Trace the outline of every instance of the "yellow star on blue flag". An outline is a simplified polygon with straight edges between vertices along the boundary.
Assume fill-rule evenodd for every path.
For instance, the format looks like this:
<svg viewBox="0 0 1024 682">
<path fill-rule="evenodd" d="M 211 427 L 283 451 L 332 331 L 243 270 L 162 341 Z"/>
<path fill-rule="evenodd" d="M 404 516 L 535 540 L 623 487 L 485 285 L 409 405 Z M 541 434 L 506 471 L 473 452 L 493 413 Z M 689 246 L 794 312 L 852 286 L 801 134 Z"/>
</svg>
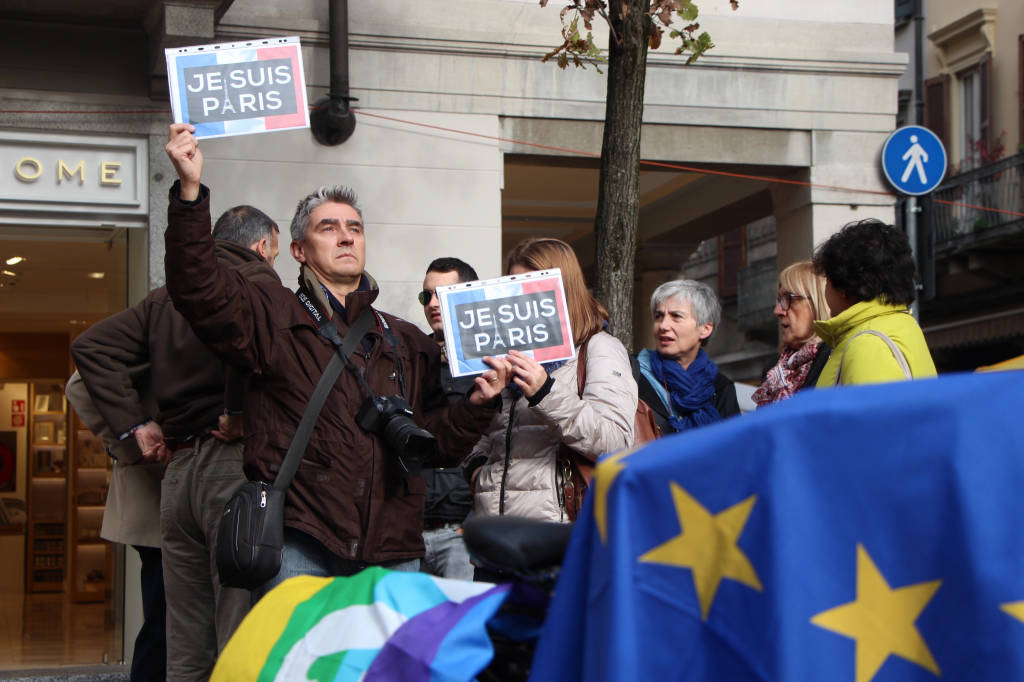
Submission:
<svg viewBox="0 0 1024 682">
<path fill-rule="evenodd" d="M 1005 603 L 1000 605 L 1001 610 L 1022 622 L 1024 622 L 1024 601 L 1019 601 L 1017 602 Z"/>
<path fill-rule="evenodd" d="M 716 592 L 723 578 L 734 580 L 758 590 L 763 589 L 754 568 L 745 554 L 736 544 L 756 499 L 752 496 L 717 514 L 713 515 L 677 483 L 671 482 L 671 489 L 681 533 L 640 556 L 640 561 L 687 568 L 691 571 L 700 606 L 702 619 L 706 619 Z"/>
<path fill-rule="evenodd" d="M 914 623 L 940 586 L 941 580 L 928 581 L 895 589 L 891 588 L 863 546 L 857 544 L 857 579 L 855 600 L 815 615 L 811 620 L 815 625 L 856 640 L 855 682 L 870 682 L 890 655 L 899 656 L 937 675 L 941 674 L 932 654 Z"/>
</svg>

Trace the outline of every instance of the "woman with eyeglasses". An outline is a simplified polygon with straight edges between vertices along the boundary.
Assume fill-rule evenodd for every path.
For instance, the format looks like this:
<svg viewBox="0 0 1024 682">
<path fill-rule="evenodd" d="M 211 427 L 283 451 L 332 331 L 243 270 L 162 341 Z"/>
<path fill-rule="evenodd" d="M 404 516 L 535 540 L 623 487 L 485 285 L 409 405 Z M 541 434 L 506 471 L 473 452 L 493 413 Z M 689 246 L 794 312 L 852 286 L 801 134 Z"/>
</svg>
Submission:
<svg viewBox="0 0 1024 682">
<path fill-rule="evenodd" d="M 781 353 L 778 361 L 767 371 L 764 381 L 751 397 L 759 407 L 784 400 L 803 388 L 814 387 L 831 352 L 831 347 L 818 336 L 814 329 L 814 320 L 829 320 L 830 312 L 825 295 L 825 278 L 817 274 L 811 261 L 800 261 L 785 268 L 778 276 L 778 294 L 773 312 L 779 322 Z"/>
</svg>

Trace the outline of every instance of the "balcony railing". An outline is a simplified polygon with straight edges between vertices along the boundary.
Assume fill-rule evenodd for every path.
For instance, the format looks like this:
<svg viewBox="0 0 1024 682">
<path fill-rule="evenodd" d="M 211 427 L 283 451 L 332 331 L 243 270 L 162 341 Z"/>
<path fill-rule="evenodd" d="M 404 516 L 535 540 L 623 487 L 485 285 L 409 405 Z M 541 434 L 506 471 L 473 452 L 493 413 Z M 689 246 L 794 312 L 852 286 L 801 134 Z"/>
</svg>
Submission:
<svg viewBox="0 0 1024 682">
<path fill-rule="evenodd" d="M 974 244 L 1000 239 L 1011 234 L 1024 234 L 1024 217 L 1000 211 L 1010 211 L 1024 215 L 1024 152 L 951 177 L 934 191 L 928 217 L 931 224 L 936 254 Z M 955 204 L 940 203 L 941 199 Z"/>
</svg>

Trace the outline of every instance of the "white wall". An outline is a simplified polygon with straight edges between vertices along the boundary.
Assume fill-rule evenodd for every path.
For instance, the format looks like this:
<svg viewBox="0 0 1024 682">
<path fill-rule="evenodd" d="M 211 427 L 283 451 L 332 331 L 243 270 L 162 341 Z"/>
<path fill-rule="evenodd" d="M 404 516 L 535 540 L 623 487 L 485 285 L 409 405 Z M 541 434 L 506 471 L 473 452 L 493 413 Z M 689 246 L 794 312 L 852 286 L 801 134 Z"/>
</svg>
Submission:
<svg viewBox="0 0 1024 682">
<path fill-rule="evenodd" d="M 275 267 L 287 287 L 297 287 L 298 266 L 289 253 L 289 226 L 298 200 L 321 185 L 344 184 L 356 190 L 366 224 L 367 270 L 380 284 L 377 306 L 427 328 L 416 298 L 428 263 L 439 256 L 456 256 L 472 264 L 483 278 L 500 274 L 500 199 L 502 156 L 496 140 L 451 134 L 435 129 L 360 114 L 352 138 L 337 147 L 318 146 L 308 130 L 202 141 L 205 162 L 204 181 L 211 187 L 213 216 L 236 204 L 251 203 L 270 215 L 281 226 L 281 254 Z M 405 121 L 451 127 L 494 137 L 498 135 L 498 120 L 496 116 L 375 110 L 367 112 Z"/>
<path fill-rule="evenodd" d="M 908 55 L 894 52 L 892 0 L 781 0 L 741 1 L 738 12 L 725 0 L 700 2 L 702 30 L 709 30 L 716 47 L 692 67 L 673 54 L 668 40 L 650 57 L 645 95 L 645 123 L 684 131 L 700 129 L 704 138 L 724 141 L 713 149 L 702 146 L 697 160 L 683 144 L 660 148 L 662 160 L 810 166 L 809 182 L 886 192 L 877 168 L 880 145 L 895 123 L 898 79 L 905 69 Z M 559 42 L 559 0 L 542 9 L 534 0 L 422 0 L 396 3 L 349 3 L 350 81 L 359 109 L 419 111 L 446 127 L 459 128 L 464 116 L 489 116 L 522 121 L 600 124 L 604 117 L 607 80 L 593 69 L 561 69 L 539 58 Z M 327 45 L 327 3 L 310 0 L 235 0 L 218 27 L 218 36 L 227 39 L 251 35 L 299 34 L 304 42 L 308 85 L 313 99 L 326 92 L 329 80 Z M 891 214 L 892 196 L 812 190 L 805 197 L 807 206 L 839 206 L 843 211 L 864 212 L 885 219 Z M 762 138 L 791 132 L 800 152 L 765 160 Z M 361 193 L 379 197 L 389 190 L 371 185 L 382 176 L 369 174 L 359 177 Z M 452 138 L 434 147 L 454 158 L 463 154 Z M 841 225 L 831 224 L 803 229 L 802 233 L 829 234 Z M 506 151 L 543 153 L 506 142 L 499 147 Z M 410 255 L 395 256 L 394 269 L 409 267 Z M 604 44 L 607 30 L 595 23 L 596 42 Z M 814 245 L 803 238 L 798 249 L 807 253 Z M 811 221 L 823 212 L 816 209 L 803 212 Z M 456 205 L 461 210 L 468 197 L 463 193 Z M 381 140 L 392 147 L 396 139 Z"/>
</svg>

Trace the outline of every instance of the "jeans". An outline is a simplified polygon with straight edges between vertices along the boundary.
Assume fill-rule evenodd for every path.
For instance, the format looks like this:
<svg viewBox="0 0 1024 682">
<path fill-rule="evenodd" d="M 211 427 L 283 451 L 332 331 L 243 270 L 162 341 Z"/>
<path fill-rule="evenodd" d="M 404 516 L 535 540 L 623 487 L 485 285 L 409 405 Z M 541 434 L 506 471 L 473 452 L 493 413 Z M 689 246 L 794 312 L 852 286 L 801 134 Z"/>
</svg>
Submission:
<svg viewBox="0 0 1024 682">
<path fill-rule="evenodd" d="M 272 589 L 289 578 L 305 575 L 325 577 L 351 576 L 368 567 L 367 563 L 342 558 L 332 553 L 313 537 L 299 531 L 286 527 L 284 531 L 284 540 L 281 567 L 277 575 L 269 580 L 251 593 L 252 605 Z M 420 558 L 375 564 L 391 570 L 410 572 L 419 572 Z"/>
<path fill-rule="evenodd" d="M 438 528 L 423 531 L 423 536 L 426 552 L 422 565 L 422 571 L 436 576 L 445 578 L 469 581 L 473 580 L 474 570 L 462 535 L 456 532 L 462 524 L 456 522 L 452 522 Z"/>
</svg>

